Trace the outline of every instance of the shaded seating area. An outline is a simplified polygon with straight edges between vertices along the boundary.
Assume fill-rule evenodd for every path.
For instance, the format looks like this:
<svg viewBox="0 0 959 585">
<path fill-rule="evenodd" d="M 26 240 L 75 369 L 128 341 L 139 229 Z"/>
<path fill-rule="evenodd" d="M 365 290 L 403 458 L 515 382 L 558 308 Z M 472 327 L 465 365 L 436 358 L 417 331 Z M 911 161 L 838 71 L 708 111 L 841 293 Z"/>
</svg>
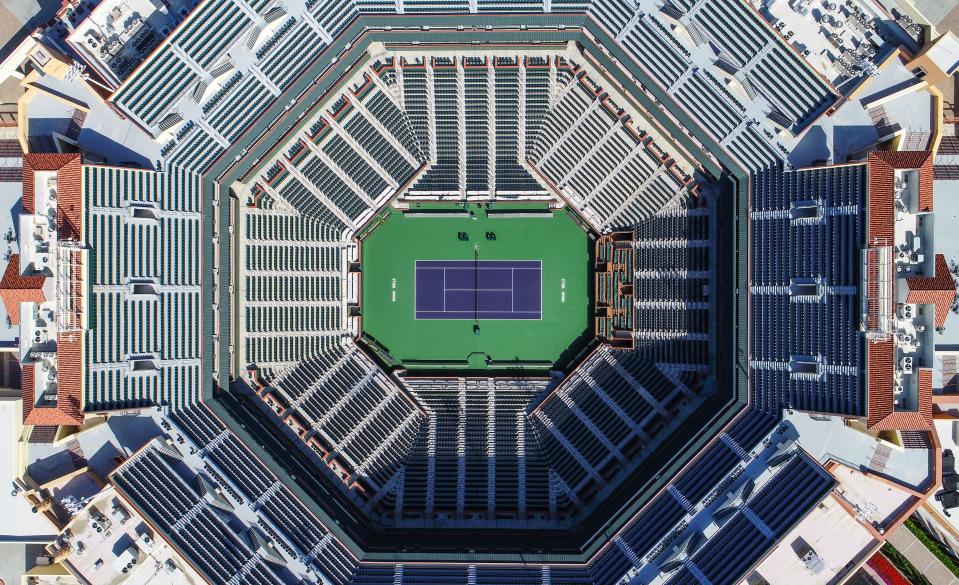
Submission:
<svg viewBox="0 0 959 585">
<path fill-rule="evenodd" d="M 634 250 L 633 234 L 629 232 L 616 232 L 599 237 L 596 243 L 595 266 L 595 328 L 597 336 L 616 347 L 633 348 L 633 302 Z"/>
</svg>

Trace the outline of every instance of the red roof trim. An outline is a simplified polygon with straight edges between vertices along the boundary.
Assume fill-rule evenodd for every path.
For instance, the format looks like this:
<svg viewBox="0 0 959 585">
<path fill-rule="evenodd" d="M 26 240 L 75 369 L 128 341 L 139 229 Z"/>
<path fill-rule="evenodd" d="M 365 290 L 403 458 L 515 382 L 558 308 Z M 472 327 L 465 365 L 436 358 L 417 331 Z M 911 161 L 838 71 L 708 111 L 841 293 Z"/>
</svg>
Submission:
<svg viewBox="0 0 959 585">
<path fill-rule="evenodd" d="M 918 370 L 918 408 L 916 412 L 894 412 L 893 378 L 894 372 L 894 342 L 890 340 L 869 343 L 867 347 L 867 389 L 868 395 L 867 428 L 871 430 L 928 430 L 932 428 L 932 377 L 931 370 L 923 368 Z"/>
<path fill-rule="evenodd" d="M 933 167 L 934 159 L 929 151 L 879 151 L 870 153 L 867 160 L 869 181 L 869 207 L 868 240 L 871 246 L 878 240 L 883 240 L 891 246 L 894 235 L 894 171 L 901 169 L 919 169 L 919 203 L 918 207 L 920 211 L 933 211 Z"/>
<path fill-rule="evenodd" d="M 18 325 L 20 316 L 20 302 L 42 302 L 46 300 L 43 290 L 45 276 L 24 276 L 20 274 L 19 254 L 12 254 L 8 262 L 7 267 L 0 282 L 0 298 L 4 304 L 12 324 Z"/>
<path fill-rule="evenodd" d="M 28 168 L 33 171 L 57 171 L 69 163 L 74 160 L 79 160 L 80 156 L 78 153 L 27 153 L 23 155 L 24 163 L 24 169 Z"/>
<path fill-rule="evenodd" d="M 82 178 L 82 168 L 80 156 L 76 156 L 58 170 L 58 191 L 57 195 L 58 211 L 58 237 L 62 240 L 81 240 L 83 236 L 83 227 L 82 223 L 83 211 Z"/>
<path fill-rule="evenodd" d="M 944 255 L 938 253 L 935 257 L 935 274 L 930 277 L 913 276 L 906 279 L 909 290 L 906 302 L 916 304 L 930 304 L 935 305 L 935 321 L 937 329 L 943 327 L 956 295 L 956 287 Z"/>
<path fill-rule="evenodd" d="M 57 171 L 58 233 L 59 238 L 79 240 L 82 236 L 82 162 L 79 154 L 47 153 L 26 153 L 23 158 L 23 196 L 22 203 L 24 213 L 32 214 L 36 212 L 34 196 L 35 188 L 34 173 L 38 171 Z"/>
<path fill-rule="evenodd" d="M 59 334 L 57 341 L 57 403 L 55 407 L 35 407 L 35 364 L 23 365 L 21 382 L 23 399 L 24 425 L 60 425 L 77 426 L 83 423 L 82 402 L 82 340 L 77 334 Z"/>
</svg>

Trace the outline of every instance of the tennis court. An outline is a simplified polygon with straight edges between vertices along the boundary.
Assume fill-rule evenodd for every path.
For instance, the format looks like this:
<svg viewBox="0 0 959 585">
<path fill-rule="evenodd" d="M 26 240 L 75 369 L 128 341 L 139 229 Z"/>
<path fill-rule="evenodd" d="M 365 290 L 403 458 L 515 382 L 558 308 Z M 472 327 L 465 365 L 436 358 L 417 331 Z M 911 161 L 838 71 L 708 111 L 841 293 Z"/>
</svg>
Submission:
<svg viewBox="0 0 959 585">
<path fill-rule="evenodd" d="M 566 209 L 552 210 L 544 203 L 463 204 L 416 202 L 412 210 L 386 207 L 360 238 L 361 338 L 388 364 L 397 364 L 409 371 L 524 371 L 544 373 L 554 365 L 573 356 L 592 339 L 591 264 L 589 235 Z"/>
<path fill-rule="evenodd" d="M 541 304 L 542 296 L 542 263 L 536 260 L 415 260 L 415 319 L 468 319 L 472 320 L 513 319 L 539 320 L 542 316 Z"/>
</svg>

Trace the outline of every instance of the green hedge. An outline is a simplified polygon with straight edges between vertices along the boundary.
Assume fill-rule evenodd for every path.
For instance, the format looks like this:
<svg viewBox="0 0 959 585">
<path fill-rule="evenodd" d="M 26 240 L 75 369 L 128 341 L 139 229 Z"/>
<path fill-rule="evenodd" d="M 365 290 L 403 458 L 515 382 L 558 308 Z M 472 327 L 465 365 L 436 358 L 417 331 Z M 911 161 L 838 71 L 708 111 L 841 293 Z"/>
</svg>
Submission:
<svg viewBox="0 0 959 585">
<path fill-rule="evenodd" d="M 904 522 L 906 526 L 927 549 L 936 557 L 955 575 L 959 578 L 959 564 L 953 556 L 949 553 L 947 548 L 928 532 L 921 523 L 911 517 Z"/>
<path fill-rule="evenodd" d="M 887 542 L 881 547 L 881 552 L 903 575 L 912 585 L 931 585 L 924 575 L 909 562 L 902 553 Z"/>
</svg>

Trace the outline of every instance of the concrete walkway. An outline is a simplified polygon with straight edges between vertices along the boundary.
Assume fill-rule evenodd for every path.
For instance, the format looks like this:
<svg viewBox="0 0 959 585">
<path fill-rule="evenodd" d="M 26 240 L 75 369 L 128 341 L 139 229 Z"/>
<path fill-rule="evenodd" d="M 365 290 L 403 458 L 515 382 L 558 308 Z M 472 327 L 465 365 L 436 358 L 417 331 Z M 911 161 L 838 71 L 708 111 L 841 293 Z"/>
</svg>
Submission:
<svg viewBox="0 0 959 585">
<path fill-rule="evenodd" d="M 940 560 L 935 557 L 913 534 L 906 526 L 900 526 L 887 540 L 908 559 L 910 563 L 918 569 L 934 585 L 959 585 L 959 581 Z"/>
</svg>

